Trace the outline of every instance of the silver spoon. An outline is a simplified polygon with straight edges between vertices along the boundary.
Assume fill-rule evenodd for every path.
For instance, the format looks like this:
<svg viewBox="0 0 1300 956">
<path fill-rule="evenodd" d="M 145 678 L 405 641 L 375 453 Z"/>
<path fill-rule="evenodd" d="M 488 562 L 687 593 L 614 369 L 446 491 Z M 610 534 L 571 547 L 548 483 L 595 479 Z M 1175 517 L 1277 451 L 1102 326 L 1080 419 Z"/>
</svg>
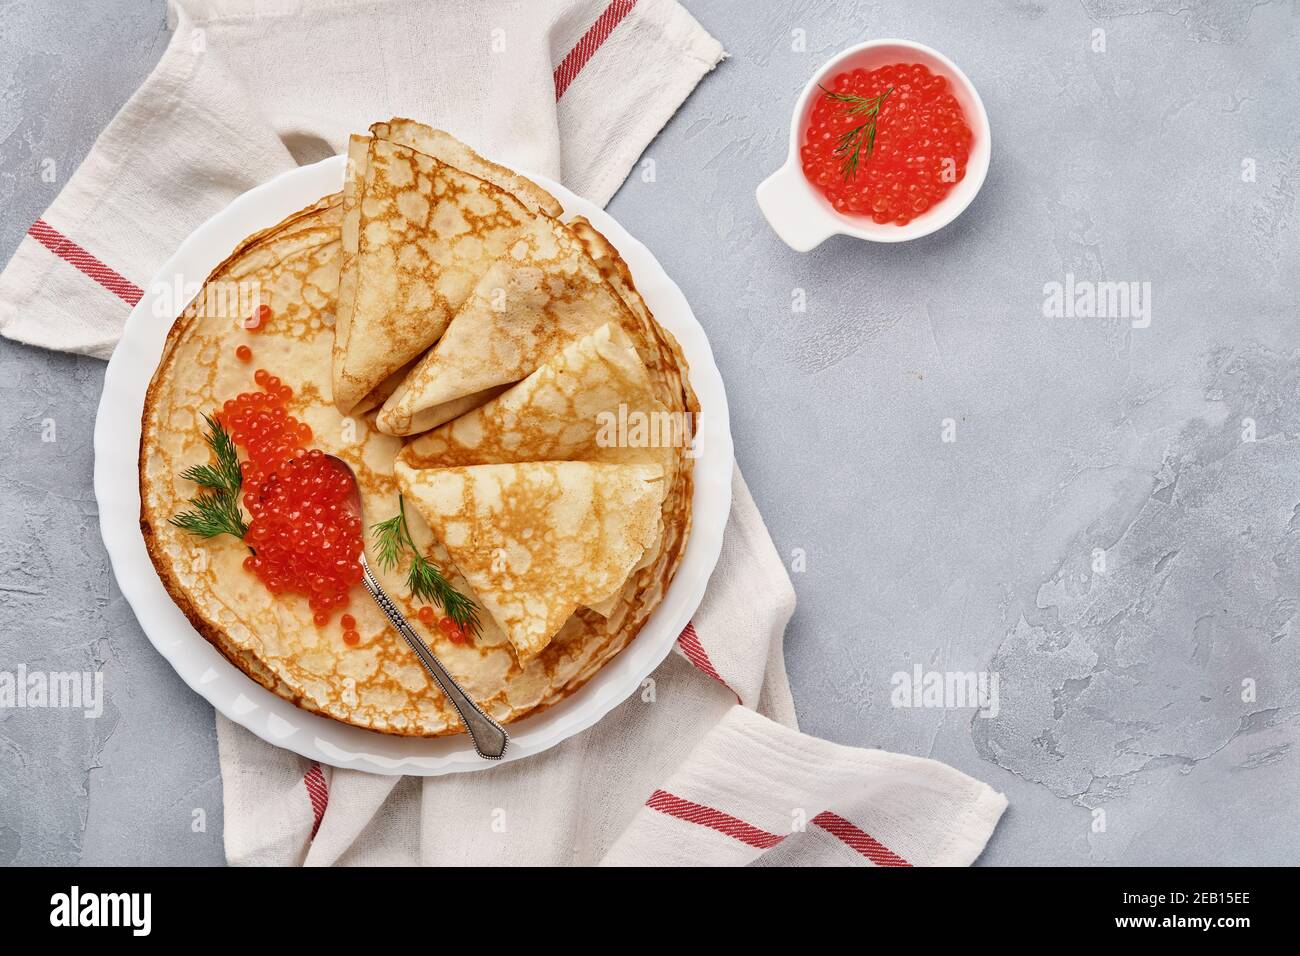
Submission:
<svg viewBox="0 0 1300 956">
<path fill-rule="evenodd" d="M 478 754 L 486 760 L 500 760 L 504 754 L 508 743 L 507 732 L 466 694 L 441 663 L 423 639 L 410 625 L 397 606 L 385 592 L 368 565 L 363 547 L 360 557 L 365 587 L 396 630 L 406 641 L 455 708 L 470 734 Z M 347 475 L 352 484 L 352 492 L 344 505 L 361 521 L 364 535 L 365 526 L 359 489 L 354 472 L 346 461 L 328 454 L 326 458 Z"/>
</svg>

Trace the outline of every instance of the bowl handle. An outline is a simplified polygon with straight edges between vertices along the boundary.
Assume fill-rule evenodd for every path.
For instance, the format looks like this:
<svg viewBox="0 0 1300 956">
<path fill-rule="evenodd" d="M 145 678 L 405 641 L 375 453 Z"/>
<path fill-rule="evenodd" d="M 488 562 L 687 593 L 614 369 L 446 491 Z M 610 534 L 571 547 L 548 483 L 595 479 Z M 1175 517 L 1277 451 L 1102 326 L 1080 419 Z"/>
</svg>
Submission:
<svg viewBox="0 0 1300 956">
<path fill-rule="evenodd" d="M 756 199 L 762 213 L 778 236 L 795 251 L 803 252 L 811 250 L 837 231 L 832 218 L 818 207 L 810 185 L 796 162 L 791 160 L 761 183 L 756 189 Z"/>
</svg>

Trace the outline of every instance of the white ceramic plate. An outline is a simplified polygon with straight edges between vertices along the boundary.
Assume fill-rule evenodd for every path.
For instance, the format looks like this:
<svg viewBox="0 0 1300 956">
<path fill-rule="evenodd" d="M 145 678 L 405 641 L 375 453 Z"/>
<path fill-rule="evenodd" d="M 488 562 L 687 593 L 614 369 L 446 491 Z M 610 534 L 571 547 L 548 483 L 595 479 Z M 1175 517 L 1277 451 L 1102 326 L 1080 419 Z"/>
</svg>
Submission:
<svg viewBox="0 0 1300 956">
<path fill-rule="evenodd" d="M 248 678 L 199 635 L 167 594 L 150 560 L 140 529 L 138 458 L 144 398 L 174 316 L 183 308 L 170 308 L 177 287 L 196 289 L 241 240 L 342 187 L 345 158 L 336 157 L 286 173 L 243 195 L 195 231 L 161 269 L 133 311 L 107 369 L 95 432 L 95 489 L 103 538 L 121 589 L 150 640 L 186 682 L 220 712 L 271 743 L 327 764 L 385 774 L 435 775 L 484 769 L 498 764 L 479 759 L 465 735 L 429 739 L 392 736 L 357 728 L 298 709 Z M 729 509 L 733 453 L 724 387 L 705 335 L 683 295 L 649 251 L 601 209 L 542 176 L 530 176 L 563 203 L 567 216 L 584 215 L 619 249 L 651 311 L 679 342 L 690 365 L 690 378 L 703 410 L 696 429 L 700 452 L 694 463 L 693 527 L 683 559 L 666 596 L 635 639 L 580 690 L 538 715 L 508 725 L 511 739 L 504 763 L 534 755 L 589 727 L 632 694 L 666 656 L 697 607 L 718 557 Z"/>
</svg>

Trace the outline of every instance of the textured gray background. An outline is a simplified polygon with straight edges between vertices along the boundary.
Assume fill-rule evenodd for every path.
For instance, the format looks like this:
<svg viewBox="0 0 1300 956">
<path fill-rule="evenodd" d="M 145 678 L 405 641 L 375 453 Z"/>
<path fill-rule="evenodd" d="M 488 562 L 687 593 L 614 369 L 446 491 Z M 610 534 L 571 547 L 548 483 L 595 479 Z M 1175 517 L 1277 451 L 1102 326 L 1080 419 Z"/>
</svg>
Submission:
<svg viewBox="0 0 1300 956">
<path fill-rule="evenodd" d="M 833 740 L 937 757 L 1006 791 L 1012 803 L 982 863 L 1297 863 L 1300 717 L 1300 308 L 1297 195 L 1300 161 L 1300 46 L 1295 3 L 1122 0 L 762 4 L 686 0 L 730 52 L 651 147 L 658 181 L 630 180 L 609 208 L 676 277 L 708 330 L 730 394 L 738 457 L 782 555 L 806 552 L 786 654 L 803 728 Z M 103 365 L 0 342 L 0 668 L 103 669 L 111 703 L 100 721 L 63 711 L 0 711 L 0 863 L 220 863 L 220 786 L 211 709 L 186 689 L 144 638 L 114 583 L 97 530 L 91 439 Z M 814 66 L 843 46 L 873 36 L 910 36 L 955 58 L 980 88 L 994 128 L 993 162 L 984 190 L 963 217 L 936 236 L 891 248 L 835 238 L 807 256 L 789 252 L 758 217 L 752 189 L 785 158 L 788 109 Z M 0 261 L 4 261 L 165 47 L 162 0 L 0 2 Z M 1001 714 L 987 721 L 968 711 L 891 708 L 889 676 L 918 662 L 933 670 L 995 670 L 1001 677 Z M 1077 278 L 1152 282 L 1153 322 L 1042 318 L 1043 284 Z M 38 177 L 46 157 L 63 172 L 55 185 Z M 44 418 L 57 420 L 58 442 L 39 441 Z M 1092 573 L 1092 549 L 1106 548 L 1106 573 Z M 1256 420 L 1258 441 L 1242 442 L 1242 419 Z M 190 832 L 195 808 L 207 811 L 207 832 Z M 944 418 L 956 421 L 957 441 L 939 441 Z M 791 50 L 792 30 L 806 30 L 807 52 Z M 794 289 L 806 290 L 807 312 L 792 312 Z M 1241 701 L 1244 679 L 1257 681 L 1257 700 Z M 1242 160 L 1255 160 L 1257 181 L 1242 181 Z M 1089 48 L 1096 28 L 1105 30 L 1106 52 Z M 1105 832 L 1093 832 L 1093 808 L 1105 809 Z"/>
</svg>

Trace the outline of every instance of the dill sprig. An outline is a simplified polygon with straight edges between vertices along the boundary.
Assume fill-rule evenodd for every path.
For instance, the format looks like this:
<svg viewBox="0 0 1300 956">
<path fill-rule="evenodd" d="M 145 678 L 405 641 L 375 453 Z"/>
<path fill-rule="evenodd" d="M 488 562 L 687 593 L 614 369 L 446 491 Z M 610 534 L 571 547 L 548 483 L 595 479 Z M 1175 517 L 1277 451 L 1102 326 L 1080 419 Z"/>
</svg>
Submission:
<svg viewBox="0 0 1300 956">
<path fill-rule="evenodd" d="M 169 520 L 175 526 L 204 538 L 209 538 L 226 533 L 242 539 L 248 529 L 238 503 L 242 477 L 234 441 L 218 420 L 205 414 L 206 431 L 205 440 L 216 459 L 215 463 L 192 466 L 182 473 L 180 477 L 194 482 L 204 490 L 189 500 L 194 510 L 184 511 Z"/>
<path fill-rule="evenodd" d="M 866 153 L 865 159 L 869 159 L 874 149 L 878 115 L 883 102 L 893 90 L 892 86 L 883 93 L 874 97 L 865 97 L 854 94 L 833 92 L 821 86 L 823 93 L 830 99 L 847 104 L 847 114 L 851 116 L 863 116 L 863 122 L 842 134 L 833 153 L 847 153 L 842 164 L 842 171 L 846 182 L 855 178 L 864 145 Z"/>
<path fill-rule="evenodd" d="M 422 555 L 411 537 L 405 514 L 404 497 L 399 494 L 399 513 L 391 518 L 373 525 L 371 530 L 375 540 L 376 559 L 381 569 L 387 571 L 397 566 L 404 551 L 410 551 L 411 561 L 407 574 L 407 587 L 413 597 L 422 602 L 441 606 L 447 616 L 465 632 L 477 635 L 480 629 L 477 603 L 454 588 L 437 566 Z"/>
</svg>

